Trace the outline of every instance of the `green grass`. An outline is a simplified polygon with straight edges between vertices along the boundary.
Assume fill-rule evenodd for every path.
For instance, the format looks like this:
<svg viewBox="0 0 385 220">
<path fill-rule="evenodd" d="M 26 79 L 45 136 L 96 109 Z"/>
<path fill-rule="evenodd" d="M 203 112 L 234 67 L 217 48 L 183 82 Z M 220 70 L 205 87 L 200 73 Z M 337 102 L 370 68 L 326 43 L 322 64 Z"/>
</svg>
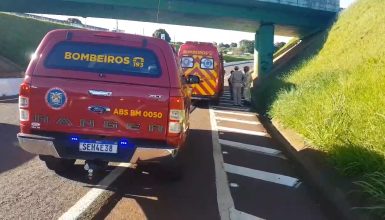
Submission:
<svg viewBox="0 0 385 220">
<path fill-rule="evenodd" d="M 385 181 L 384 183 L 385 177 L 385 173 L 381 172 L 373 172 L 375 173 L 371 173 L 364 176 L 365 182 L 364 180 L 355 182 L 355 183 L 361 187 L 366 194 L 371 195 L 371 201 L 372 205 L 367 207 L 357 207 L 357 209 L 361 209 L 368 210 L 376 215 L 381 219 L 385 219 Z"/>
<path fill-rule="evenodd" d="M 290 73 L 293 68 L 300 68 L 308 60 L 313 57 L 319 52 L 323 45 L 328 31 L 323 31 L 307 37 L 303 39 L 301 45 L 298 46 L 303 49 L 295 49 L 297 51 L 295 56 L 288 62 L 280 68 L 271 73 L 268 78 L 263 80 L 259 85 L 253 88 L 253 100 L 256 100 L 254 106 L 258 112 L 262 114 L 266 114 L 266 112 L 270 110 L 273 104 L 277 99 L 278 94 L 282 90 L 286 91 L 295 88 L 295 85 L 285 80 L 286 76 Z M 302 44 L 310 45 L 303 48 Z M 276 62 L 281 62 L 280 60 Z"/>
<path fill-rule="evenodd" d="M 331 29 L 322 49 L 312 57 L 307 58 L 295 68 L 271 80 L 281 86 L 271 94 L 266 94 L 271 98 L 270 103 L 267 107 L 269 116 L 278 120 L 285 126 L 292 128 L 311 142 L 315 148 L 327 153 L 332 164 L 342 173 L 347 176 L 362 180 L 360 185 L 365 193 L 369 194 L 375 201 L 375 212 L 383 215 L 385 211 L 385 197 L 384 188 L 376 185 L 377 180 L 385 184 L 385 175 L 379 175 L 374 178 L 368 178 L 368 176 L 385 172 L 385 49 L 384 45 L 385 27 L 385 0 L 359 0 L 352 7 L 342 13 Z M 272 90 L 263 90 L 259 93 L 270 92 Z"/>
<path fill-rule="evenodd" d="M 226 62 L 231 62 L 244 61 L 253 60 L 253 56 L 238 56 L 228 55 L 224 55 L 223 57 Z"/>
<path fill-rule="evenodd" d="M 293 38 L 289 40 L 286 44 L 273 54 L 273 58 L 275 58 L 281 55 L 287 51 L 287 50 L 291 48 L 301 40 L 298 38 Z"/>
<path fill-rule="evenodd" d="M 29 64 L 30 56 L 35 50 L 45 34 L 51 30 L 56 29 L 71 28 L 70 26 L 66 26 L 52 23 L 39 21 L 34 19 L 23 18 L 7 14 L 0 13 L 0 56 L 6 57 L 14 62 L 24 68 Z"/>
</svg>

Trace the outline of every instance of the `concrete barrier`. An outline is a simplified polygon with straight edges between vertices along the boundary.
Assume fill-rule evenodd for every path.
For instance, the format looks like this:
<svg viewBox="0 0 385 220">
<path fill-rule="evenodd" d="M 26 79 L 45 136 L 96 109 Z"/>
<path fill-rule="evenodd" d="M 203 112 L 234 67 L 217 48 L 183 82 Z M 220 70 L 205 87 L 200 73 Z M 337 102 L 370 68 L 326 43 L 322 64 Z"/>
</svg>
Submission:
<svg viewBox="0 0 385 220">
<path fill-rule="evenodd" d="M 21 83 L 23 80 L 23 78 L 0 78 L 0 97 L 7 96 L 11 96 L 18 95 L 19 91 L 19 87 Z"/>
</svg>

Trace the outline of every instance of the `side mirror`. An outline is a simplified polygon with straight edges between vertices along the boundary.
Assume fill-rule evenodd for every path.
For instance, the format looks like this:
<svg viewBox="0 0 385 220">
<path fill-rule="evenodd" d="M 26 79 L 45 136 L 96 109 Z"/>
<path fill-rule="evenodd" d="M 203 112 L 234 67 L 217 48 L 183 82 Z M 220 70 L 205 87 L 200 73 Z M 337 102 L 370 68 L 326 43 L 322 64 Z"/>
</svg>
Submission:
<svg viewBox="0 0 385 220">
<path fill-rule="evenodd" d="M 200 83 L 200 78 L 198 76 L 194 75 L 188 75 L 186 78 L 186 83 L 189 84 L 196 84 Z"/>
</svg>

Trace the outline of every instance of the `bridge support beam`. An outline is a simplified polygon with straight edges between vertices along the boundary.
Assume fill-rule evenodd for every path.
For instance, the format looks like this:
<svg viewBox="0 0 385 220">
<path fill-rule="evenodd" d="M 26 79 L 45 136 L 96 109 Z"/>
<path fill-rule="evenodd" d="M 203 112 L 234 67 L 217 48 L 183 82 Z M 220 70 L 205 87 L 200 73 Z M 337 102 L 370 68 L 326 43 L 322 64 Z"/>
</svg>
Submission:
<svg viewBox="0 0 385 220">
<path fill-rule="evenodd" d="M 259 78 L 263 78 L 267 76 L 271 70 L 273 65 L 274 42 L 274 24 L 262 24 L 259 29 L 255 35 L 254 56 L 254 72 L 257 73 L 257 74 Z"/>
</svg>

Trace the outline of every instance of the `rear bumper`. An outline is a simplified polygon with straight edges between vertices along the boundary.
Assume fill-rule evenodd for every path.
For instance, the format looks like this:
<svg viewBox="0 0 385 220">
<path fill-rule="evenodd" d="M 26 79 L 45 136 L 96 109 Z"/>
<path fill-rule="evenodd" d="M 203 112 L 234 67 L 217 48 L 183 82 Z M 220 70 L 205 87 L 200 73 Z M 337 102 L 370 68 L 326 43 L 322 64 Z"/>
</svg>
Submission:
<svg viewBox="0 0 385 220">
<path fill-rule="evenodd" d="M 176 148 L 164 146 L 161 142 L 158 148 L 154 142 L 148 143 L 144 141 L 140 141 L 135 143 L 135 149 L 132 149 L 133 153 L 130 159 L 128 156 L 125 161 L 120 158 L 105 158 L 102 156 L 92 156 L 96 154 L 88 156 L 82 155 L 72 155 L 67 153 L 61 149 L 59 149 L 63 146 L 57 146 L 58 140 L 52 137 L 20 133 L 16 136 L 18 137 L 20 147 L 24 150 L 33 154 L 40 155 L 47 155 L 59 158 L 84 159 L 99 159 L 108 161 L 137 163 L 139 161 L 159 162 L 165 159 L 175 157 L 177 153 L 177 149 Z"/>
</svg>

